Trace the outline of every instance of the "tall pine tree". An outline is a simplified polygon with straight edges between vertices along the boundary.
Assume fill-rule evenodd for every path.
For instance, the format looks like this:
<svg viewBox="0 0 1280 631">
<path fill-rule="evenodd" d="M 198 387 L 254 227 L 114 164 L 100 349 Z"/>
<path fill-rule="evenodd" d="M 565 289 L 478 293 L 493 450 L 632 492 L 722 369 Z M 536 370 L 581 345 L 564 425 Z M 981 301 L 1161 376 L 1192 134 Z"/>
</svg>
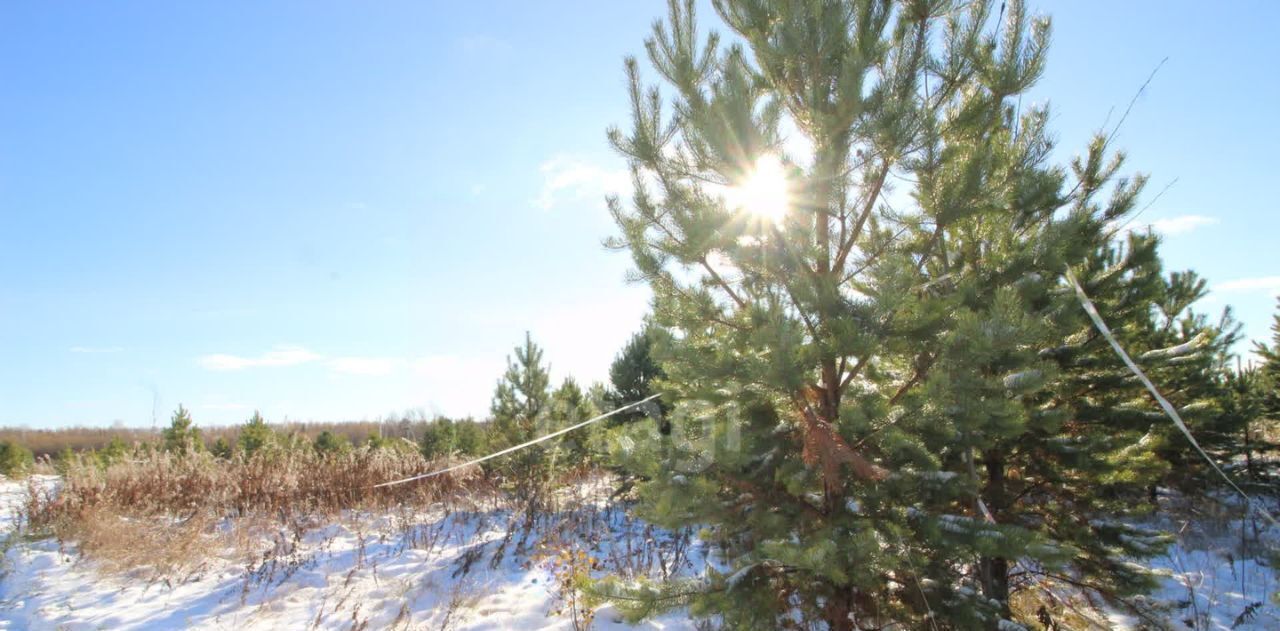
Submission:
<svg viewBox="0 0 1280 631">
<path fill-rule="evenodd" d="M 668 527 L 696 526 L 725 553 L 726 572 L 658 587 L 604 581 L 595 590 L 633 616 L 687 604 L 695 615 L 718 615 L 735 628 L 773 628 L 818 620 L 836 630 L 944 621 L 954 628 L 995 627 L 1012 616 L 1011 595 L 1061 580 L 1119 597 L 1147 589 L 1152 578 L 1125 558 L 1158 553 L 1163 537 L 1099 517 L 1141 509 L 1134 500 L 1166 470 L 1155 452 L 1164 420 L 1085 316 L 1064 275 L 1071 268 L 1134 354 L 1161 350 L 1162 338 L 1151 334 L 1153 306 L 1168 297 L 1151 235 L 1114 236 L 1115 226 L 1130 213 L 1146 179 L 1117 177 L 1123 161 L 1099 134 L 1067 170 L 1052 164 L 1047 107 L 1020 105 L 1044 67 L 1050 23 L 1028 18 L 1022 2 L 924 0 L 714 1 L 715 10 L 741 42 L 722 47 L 718 35 L 698 35 L 692 2 L 676 1 L 646 43 L 650 61 L 674 95 L 643 86 L 637 61 L 627 60 L 633 118 L 630 131 L 610 130 L 612 144 L 630 161 L 635 189 L 631 202 L 608 201 L 639 278 L 655 291 L 655 323 L 664 330 L 654 351 L 668 377 L 658 385 L 678 417 L 670 438 L 641 423 L 616 443 L 616 455 L 646 480 L 637 487 L 643 516 Z"/>
</svg>

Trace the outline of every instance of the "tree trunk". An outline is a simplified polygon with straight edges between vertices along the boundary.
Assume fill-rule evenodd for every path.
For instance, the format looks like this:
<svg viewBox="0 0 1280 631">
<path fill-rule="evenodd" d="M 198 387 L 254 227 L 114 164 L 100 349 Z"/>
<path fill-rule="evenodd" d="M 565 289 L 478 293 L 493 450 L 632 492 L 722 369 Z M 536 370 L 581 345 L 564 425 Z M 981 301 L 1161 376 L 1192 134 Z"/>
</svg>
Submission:
<svg viewBox="0 0 1280 631">
<path fill-rule="evenodd" d="M 1008 560 L 1000 557 L 983 557 L 980 561 L 980 570 L 983 592 L 985 597 L 998 601 L 1001 606 L 1000 615 L 1008 619 L 1011 615 L 1009 604 L 1009 564 Z M 999 621 L 993 621 L 992 628 L 996 628 Z"/>
<path fill-rule="evenodd" d="M 1257 475 L 1252 454 L 1251 436 L 1249 422 L 1246 421 L 1244 433 L 1244 449 L 1246 460 L 1246 469 L 1248 477 L 1252 480 L 1257 481 Z"/>
<path fill-rule="evenodd" d="M 980 578 L 984 596 L 1000 603 L 1002 617 L 1008 618 L 1011 614 L 1009 603 L 1009 575 L 1010 565 L 1008 559 L 1000 557 L 982 557 L 979 562 Z M 990 450 L 985 454 L 984 463 L 987 474 L 987 482 L 984 494 L 986 504 L 993 517 L 1003 514 L 1006 508 L 1007 497 L 1006 492 L 1006 471 L 1003 455 L 997 450 Z M 992 628 L 996 628 L 998 621 L 994 621 Z"/>
<path fill-rule="evenodd" d="M 854 609 L 853 594 L 849 588 L 837 588 L 836 593 L 828 601 L 825 608 L 825 617 L 828 627 L 832 631 L 855 631 L 854 623 L 851 615 Z"/>
</svg>

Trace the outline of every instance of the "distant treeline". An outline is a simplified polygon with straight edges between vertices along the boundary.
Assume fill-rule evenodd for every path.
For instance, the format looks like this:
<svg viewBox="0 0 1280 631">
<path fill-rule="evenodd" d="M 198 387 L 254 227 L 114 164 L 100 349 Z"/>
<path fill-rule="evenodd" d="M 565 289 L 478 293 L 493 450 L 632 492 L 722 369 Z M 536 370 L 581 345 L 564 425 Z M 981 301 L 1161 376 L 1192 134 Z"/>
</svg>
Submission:
<svg viewBox="0 0 1280 631">
<path fill-rule="evenodd" d="M 496 387 L 489 415 L 484 420 L 430 416 L 415 410 L 374 420 L 335 422 L 269 422 L 257 412 L 240 425 L 204 426 L 181 404 L 167 424 L 157 428 L 101 427 L 71 427 L 52 429 L 0 427 L 0 474 L 9 475 L 31 470 L 30 464 L 44 459 L 65 460 L 72 454 L 96 454 L 109 460 L 119 455 L 158 446 L 171 450 L 179 442 L 183 448 L 226 456 L 239 452 L 253 452 L 268 444 L 279 447 L 311 446 L 320 451 L 342 450 L 349 447 L 415 446 L 428 458 L 450 455 L 477 455 L 489 449 L 512 445 L 651 395 L 651 382 L 663 374 L 649 353 L 653 339 L 649 327 L 634 335 L 620 350 L 610 368 L 609 383 L 582 388 L 570 377 L 554 388 L 540 349 L 528 335 L 508 360 L 508 368 Z M 581 430 L 562 442 L 572 462 L 585 463 L 589 442 L 598 450 L 603 449 L 599 434 Z M 615 426 L 647 416 L 643 412 L 631 411 L 616 416 L 608 423 Z"/>
<path fill-rule="evenodd" d="M 69 449 L 76 452 L 104 449 L 116 438 L 128 445 L 161 441 L 162 429 L 115 427 L 71 427 L 54 429 L 0 428 L 0 443 L 10 442 L 27 447 L 37 459 L 46 456 L 54 458 Z M 413 419 L 406 417 L 399 419 L 378 421 L 370 420 L 339 422 L 297 422 L 269 423 L 272 430 L 280 435 L 296 435 L 312 441 L 322 433 L 327 431 L 354 444 L 362 443 L 371 435 L 387 438 L 405 438 L 417 443 L 434 421 L 421 418 Z M 202 427 L 202 440 L 211 448 L 220 438 L 229 444 L 236 444 L 244 425 Z"/>
</svg>

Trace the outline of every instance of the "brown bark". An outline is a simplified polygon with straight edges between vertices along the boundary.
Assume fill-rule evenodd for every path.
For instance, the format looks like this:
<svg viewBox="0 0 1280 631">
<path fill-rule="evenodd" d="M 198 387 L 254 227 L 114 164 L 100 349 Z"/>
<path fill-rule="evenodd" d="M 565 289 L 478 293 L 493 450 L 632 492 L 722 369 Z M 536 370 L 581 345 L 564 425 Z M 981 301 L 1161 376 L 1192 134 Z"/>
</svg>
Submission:
<svg viewBox="0 0 1280 631">
<path fill-rule="evenodd" d="M 984 596 L 1000 603 L 1002 617 L 1007 618 L 1012 614 L 1009 605 L 1009 575 L 1010 565 L 1009 560 L 1001 557 L 982 557 L 979 562 L 980 579 Z M 987 482 L 984 490 L 985 502 L 993 518 L 1004 513 L 1007 501 L 1006 480 L 1006 467 L 1002 453 L 997 450 L 991 450 L 986 453 L 983 461 L 987 475 Z"/>
<path fill-rule="evenodd" d="M 828 601 L 824 612 L 827 624 L 832 631 L 855 631 L 855 626 L 851 615 L 854 609 L 853 595 L 851 589 L 838 590 Z"/>
</svg>

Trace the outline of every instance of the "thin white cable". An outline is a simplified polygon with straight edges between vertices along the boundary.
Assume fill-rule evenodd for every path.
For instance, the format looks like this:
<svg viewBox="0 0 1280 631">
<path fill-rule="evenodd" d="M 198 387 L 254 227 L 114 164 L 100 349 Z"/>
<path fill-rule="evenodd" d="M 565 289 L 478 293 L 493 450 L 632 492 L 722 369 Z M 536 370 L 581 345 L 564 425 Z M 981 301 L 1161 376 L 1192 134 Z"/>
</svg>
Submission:
<svg viewBox="0 0 1280 631">
<path fill-rule="evenodd" d="M 656 394 L 628 404 L 582 422 L 525 442 L 473 460 L 428 473 L 376 485 L 371 488 L 386 487 L 437 476 L 508 454 L 561 435 L 612 416 L 618 413 L 658 398 L 661 395 Z"/>
<path fill-rule="evenodd" d="M 907 563 L 918 591 L 926 607 L 927 617 L 931 628 L 936 631 L 938 628 L 935 618 L 935 614 L 923 589 L 922 584 L 910 556 L 910 551 L 901 535 L 895 531 L 894 533 L 898 540 L 903 550 L 905 559 Z"/>
<path fill-rule="evenodd" d="M 1279 522 L 1263 508 L 1256 505 L 1255 501 L 1233 481 L 1225 473 L 1198 443 L 1174 407 L 1160 393 L 1153 383 L 1122 348 L 1072 272 L 1068 269 L 1065 277 L 1072 283 L 1084 309 L 1098 329 L 1130 370 L 1138 377 L 1179 429 L 1186 437 L 1192 445 L 1219 475 L 1239 494 L 1244 498 L 1248 506 L 1256 510 L 1275 526 L 1280 526 Z"/>
</svg>

